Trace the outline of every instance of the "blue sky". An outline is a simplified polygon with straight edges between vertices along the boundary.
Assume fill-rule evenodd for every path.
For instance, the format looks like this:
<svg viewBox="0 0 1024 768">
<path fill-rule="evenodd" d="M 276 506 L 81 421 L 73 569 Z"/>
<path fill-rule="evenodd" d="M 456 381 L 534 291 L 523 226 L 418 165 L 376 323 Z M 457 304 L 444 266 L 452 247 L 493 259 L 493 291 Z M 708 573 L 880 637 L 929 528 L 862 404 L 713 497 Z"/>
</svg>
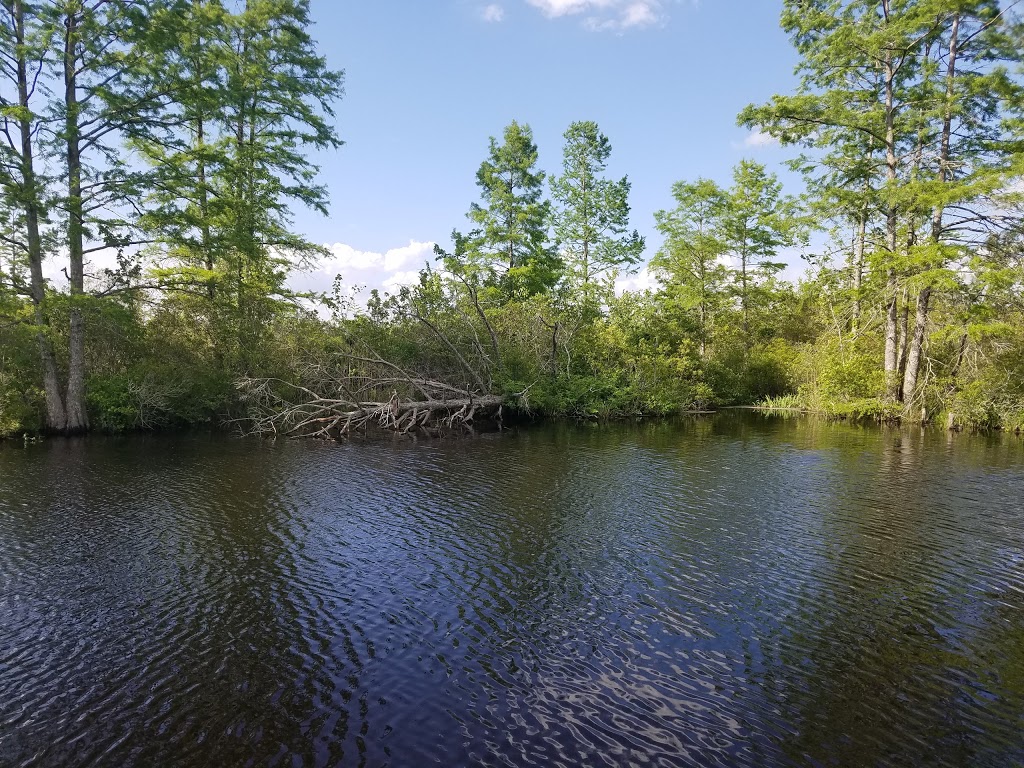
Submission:
<svg viewBox="0 0 1024 768">
<path fill-rule="evenodd" d="M 337 271 L 348 285 L 389 286 L 408 277 L 428 258 L 432 241 L 446 243 L 452 227 L 466 229 L 465 213 L 478 196 L 474 173 L 487 153 L 488 139 L 515 118 L 533 128 L 544 170 L 559 171 L 563 130 L 574 120 L 595 120 L 613 143 L 610 174 L 630 176 L 633 225 L 647 236 L 649 257 L 661 245 L 653 226 L 653 211 L 670 206 L 672 182 L 705 176 L 728 184 L 732 167 L 743 157 L 755 158 L 781 174 L 790 192 L 800 192 L 800 183 L 781 163 L 792 154 L 736 126 L 734 117 L 743 106 L 794 88 L 796 56 L 777 24 L 781 3 L 755 0 L 312 0 L 314 35 L 332 67 L 346 70 L 346 95 L 337 108 L 337 129 L 346 143 L 340 150 L 316 156 L 331 194 L 330 217 L 296 210 L 296 230 L 335 250 L 320 272 L 300 278 L 299 285 L 326 288 Z"/>
</svg>

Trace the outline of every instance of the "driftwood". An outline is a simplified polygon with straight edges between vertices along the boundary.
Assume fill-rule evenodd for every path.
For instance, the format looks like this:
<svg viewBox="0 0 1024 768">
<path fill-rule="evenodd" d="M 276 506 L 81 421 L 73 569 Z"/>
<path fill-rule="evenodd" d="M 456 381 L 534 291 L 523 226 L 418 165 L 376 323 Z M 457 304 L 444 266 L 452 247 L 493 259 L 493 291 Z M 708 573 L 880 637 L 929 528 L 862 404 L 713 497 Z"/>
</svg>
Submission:
<svg viewBox="0 0 1024 768">
<path fill-rule="evenodd" d="M 245 378 L 236 384 L 249 414 L 238 421 L 246 433 L 342 439 L 362 430 L 376 429 L 405 434 L 472 430 L 474 422 L 489 422 L 500 427 L 506 404 L 519 411 L 529 411 L 528 387 L 515 395 L 495 395 L 491 368 L 498 356 L 497 339 L 481 307 L 477 308 L 492 335 L 492 359 L 474 334 L 474 353 L 464 354 L 441 329 L 414 306 L 412 317 L 429 330 L 451 354 L 450 358 L 423 355 L 414 371 L 380 355 L 369 343 L 347 339 L 338 350 L 298 367 L 293 381 L 270 378 Z"/>
<path fill-rule="evenodd" d="M 373 428 L 404 434 L 418 432 L 433 434 L 452 429 L 471 429 L 476 418 L 496 421 L 500 426 L 505 398 L 499 395 L 481 395 L 440 382 L 403 378 L 398 380 L 385 378 L 372 380 L 374 388 L 398 381 L 412 385 L 422 397 L 402 397 L 396 389 L 386 401 L 359 399 L 355 397 L 326 397 L 306 387 L 272 379 L 244 379 L 237 384 L 251 407 L 246 430 L 252 433 L 282 435 L 296 437 L 340 439 Z M 282 390 L 297 394 L 295 401 L 280 394 Z M 348 392 L 350 387 L 340 383 L 337 388 Z M 358 383 L 362 377 L 353 377 Z"/>
</svg>

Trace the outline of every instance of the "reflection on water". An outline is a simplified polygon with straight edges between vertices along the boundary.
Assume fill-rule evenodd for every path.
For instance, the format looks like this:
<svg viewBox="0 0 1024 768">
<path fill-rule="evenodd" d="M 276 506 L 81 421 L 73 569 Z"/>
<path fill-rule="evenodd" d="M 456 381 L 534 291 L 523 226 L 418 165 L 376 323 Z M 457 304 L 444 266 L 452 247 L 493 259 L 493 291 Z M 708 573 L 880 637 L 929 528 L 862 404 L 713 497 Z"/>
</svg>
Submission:
<svg viewBox="0 0 1024 768">
<path fill-rule="evenodd" d="M 0 765 L 695 765 L 1006 766 L 1024 761 L 1024 454 L 1021 441 L 856 428 L 813 421 L 726 415 L 676 424 L 540 428 L 467 440 L 353 444 L 275 443 L 192 437 L 62 441 L 0 450 Z"/>
</svg>

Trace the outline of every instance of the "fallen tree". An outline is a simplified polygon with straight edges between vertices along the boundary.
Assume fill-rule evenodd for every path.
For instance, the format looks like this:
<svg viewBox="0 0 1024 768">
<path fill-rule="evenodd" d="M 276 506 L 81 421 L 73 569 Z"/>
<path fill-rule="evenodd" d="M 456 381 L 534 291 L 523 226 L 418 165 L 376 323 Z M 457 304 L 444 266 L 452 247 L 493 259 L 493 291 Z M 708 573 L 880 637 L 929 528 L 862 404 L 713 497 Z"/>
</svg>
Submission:
<svg viewBox="0 0 1024 768">
<path fill-rule="evenodd" d="M 305 387 L 271 379 L 243 379 L 238 385 L 250 407 L 250 414 L 247 420 L 249 432 L 261 434 L 281 434 L 298 437 L 343 439 L 356 432 L 374 428 L 405 434 L 420 432 L 431 434 L 454 429 L 470 430 L 476 419 L 487 419 L 501 425 L 505 398 L 498 395 L 480 395 L 467 391 L 461 391 L 439 382 L 421 382 L 421 387 L 444 390 L 445 396 L 422 399 L 402 396 L 396 389 L 386 401 L 357 399 L 350 397 L 324 397 Z M 282 388 L 294 390 L 307 397 L 290 400 L 279 393 Z"/>
<path fill-rule="evenodd" d="M 471 431 L 476 423 L 487 422 L 500 428 L 507 405 L 526 411 L 528 388 L 509 396 L 483 391 L 483 378 L 474 375 L 474 384 L 459 385 L 415 375 L 369 350 L 358 353 L 348 350 L 328 364 L 307 364 L 296 382 L 273 378 L 242 378 L 236 385 L 248 413 L 239 421 L 245 433 L 314 438 L 344 439 L 356 433 L 374 429 L 404 434 L 419 433 L 434 435 L 450 430 Z"/>
<path fill-rule="evenodd" d="M 327 349 L 314 353 L 320 360 L 298 365 L 298 375 L 288 381 L 277 378 L 243 378 L 236 384 L 248 414 L 239 422 L 248 433 L 343 439 L 359 431 L 378 429 L 402 434 L 473 430 L 474 425 L 485 421 L 501 427 L 506 408 L 528 412 L 528 386 L 512 395 L 497 332 L 482 301 L 479 275 L 469 275 L 448 259 L 445 273 L 424 268 L 416 285 L 402 287 L 395 296 L 373 297 L 367 310 L 354 311 L 348 321 L 351 333 L 345 332 Z"/>
</svg>

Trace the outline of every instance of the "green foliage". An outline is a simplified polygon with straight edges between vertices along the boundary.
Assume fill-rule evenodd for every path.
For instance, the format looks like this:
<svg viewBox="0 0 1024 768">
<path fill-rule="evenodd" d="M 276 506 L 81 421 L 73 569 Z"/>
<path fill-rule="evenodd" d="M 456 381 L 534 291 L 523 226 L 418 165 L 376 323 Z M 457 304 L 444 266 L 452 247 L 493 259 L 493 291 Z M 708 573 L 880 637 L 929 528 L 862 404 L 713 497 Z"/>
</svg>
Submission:
<svg viewBox="0 0 1024 768">
<path fill-rule="evenodd" d="M 784 339 L 774 338 L 767 343 L 752 347 L 743 372 L 742 389 L 742 399 L 747 402 L 757 401 L 763 397 L 782 395 L 792 391 L 793 387 L 792 371 L 797 354 L 795 348 Z"/>
<path fill-rule="evenodd" d="M 810 153 L 792 164 L 804 174 L 818 214 L 857 231 L 849 257 L 855 302 L 854 325 L 858 324 L 864 298 L 861 279 L 865 266 L 886 279 L 883 293 L 875 298 L 886 308 L 881 355 L 885 376 L 885 396 L 905 403 L 909 415 L 928 397 L 923 382 L 929 320 L 935 293 L 954 293 L 967 274 L 963 263 L 978 255 L 993 231 L 992 210 L 1006 206 L 1021 169 L 1017 161 L 1024 90 L 1017 73 L 1024 58 L 1019 25 L 996 0 L 914 0 L 880 3 L 869 0 L 785 0 L 781 21 L 800 57 L 799 84 L 794 95 L 776 95 L 767 104 L 747 106 L 738 117 L 741 124 L 763 130 L 787 144 L 803 145 Z M 913 304 L 914 325 L 901 342 L 901 314 Z"/>
<path fill-rule="evenodd" d="M 530 126 L 513 121 L 505 130 L 501 145 L 494 137 L 490 139 L 489 156 L 481 165 L 477 174 L 483 205 L 473 204 L 468 216 L 476 226 L 469 236 L 463 258 L 486 272 L 489 283 L 499 286 L 507 300 L 518 300 L 546 291 L 557 281 L 561 267 L 560 259 L 546 238 L 551 203 L 542 199 L 545 173 L 537 169 L 538 152 Z"/>
<path fill-rule="evenodd" d="M 677 182 L 671 190 L 677 206 L 672 211 L 662 210 L 655 213 L 656 225 L 666 240 L 651 262 L 651 268 L 662 286 L 665 301 L 671 304 L 676 311 L 690 315 L 703 356 L 714 346 L 717 325 L 729 306 L 728 289 L 731 275 L 723 260 L 727 252 L 727 245 L 722 236 L 723 220 L 728 204 L 728 194 L 712 181 L 700 178 L 696 183 Z"/>
<path fill-rule="evenodd" d="M 799 395 L 791 393 L 789 394 L 774 396 L 766 396 L 757 403 L 757 407 L 767 410 L 801 410 L 805 407 Z"/>
<path fill-rule="evenodd" d="M 573 122 L 565 132 L 560 174 L 546 176 L 530 126 L 514 121 L 493 139 L 476 175 L 481 198 L 468 213 L 471 224 L 415 281 L 390 295 L 374 292 L 364 311 L 345 301 L 341 275 L 333 299 L 290 291 L 287 277 L 319 256 L 321 249 L 291 229 L 294 206 L 327 212 L 326 191 L 310 153 L 340 147 L 331 119 L 344 82 L 318 52 L 310 33 L 309 0 L 156 0 L 152 2 L 51 0 L 0 8 L 3 93 L 19 94 L 18 61 L 48 84 L 61 84 L 68 56 L 70 88 L 43 88 L 0 107 L 10 139 L 0 153 L 0 435 L 56 426 L 51 414 L 85 391 L 91 424 L 106 431 L 223 425 L 248 413 L 234 384 L 247 376 L 289 385 L 315 381 L 335 394 L 352 385 L 367 397 L 413 396 L 428 381 L 442 394 L 498 395 L 532 415 L 596 419 L 756 403 L 768 408 L 801 408 L 853 420 L 925 419 L 978 429 L 1024 428 L 1024 197 L 1019 192 L 1024 104 L 1019 33 L 994 0 L 784 0 L 782 22 L 800 57 L 798 89 L 742 111 L 740 122 L 806 151 L 791 164 L 807 179 L 806 200 L 786 194 L 777 176 L 760 163 L 741 161 L 726 187 L 707 179 L 678 182 L 654 222 L 663 240 L 649 265 L 655 288 L 616 296 L 615 278 L 639 264 L 646 243 L 630 225 L 629 177 L 606 178 L 612 145 L 593 121 Z M 806 249 L 812 225 L 832 235 L 797 286 L 780 279 L 784 262 L 796 248 Z M 68 291 L 44 280 L 42 262 L 70 248 Z M 86 276 L 84 254 L 107 246 L 119 254 L 116 268 Z M 16 135 L 46 138 L 31 152 Z"/>
<path fill-rule="evenodd" d="M 3 366 L 4 429 L 41 427 L 64 432 L 82 431 L 89 426 L 88 409 L 101 429 L 116 430 L 221 422 L 237 407 L 233 381 L 242 374 L 294 373 L 275 358 L 293 323 L 303 322 L 302 297 L 286 287 L 288 275 L 322 251 L 291 230 L 291 206 L 302 205 L 326 214 L 327 197 L 308 152 L 340 147 L 333 124 L 333 105 L 342 93 L 342 74 L 329 69 L 310 35 L 309 0 L 255 0 L 229 5 L 218 0 L 82 1 L 50 0 L 38 3 L 7 3 L 0 12 L 0 48 L 9 64 L 0 74 L 4 93 L 20 99 L 1 115 L 9 140 L 0 151 L 0 225 L 10 250 L 10 270 L 0 277 L 0 329 L 12 322 L 25 331 L 17 349 L 33 349 L 35 365 Z M 43 258 L 59 259 L 67 251 L 67 289 L 56 290 L 42 275 Z M 118 266 L 89 275 L 87 254 L 108 248 L 117 252 Z"/>
<path fill-rule="evenodd" d="M 614 281 L 620 270 L 628 270 L 639 261 L 646 243 L 636 230 L 628 230 L 630 184 L 626 176 L 617 181 L 601 177 L 611 153 L 610 142 L 593 121 L 571 123 L 564 135 L 563 175 L 551 179 L 551 191 L 556 204 L 553 217 L 554 243 L 565 261 L 566 292 L 580 299 L 585 305 L 596 308 L 606 303 L 613 291 Z"/>
<path fill-rule="evenodd" d="M 7 437 L 22 433 L 37 431 L 42 425 L 42 391 L 37 387 L 25 383 L 26 379 L 6 370 L 0 370 L 0 438 Z"/>
</svg>

